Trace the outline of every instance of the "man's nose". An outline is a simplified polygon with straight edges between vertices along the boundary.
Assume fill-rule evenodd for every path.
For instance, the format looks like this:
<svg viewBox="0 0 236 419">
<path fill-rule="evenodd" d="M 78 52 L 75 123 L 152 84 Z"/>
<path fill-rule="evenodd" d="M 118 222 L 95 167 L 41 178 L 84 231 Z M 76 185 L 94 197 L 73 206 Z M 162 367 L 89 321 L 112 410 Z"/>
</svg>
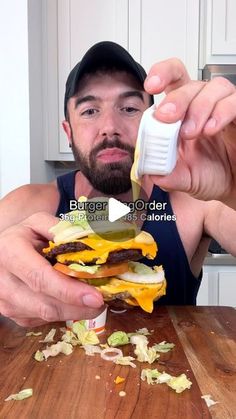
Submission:
<svg viewBox="0 0 236 419">
<path fill-rule="evenodd" d="M 100 131 L 100 135 L 104 137 L 111 137 L 115 135 L 120 135 L 121 131 L 121 122 L 119 117 L 114 110 L 109 110 L 104 114 L 102 119 L 101 122 Z"/>
</svg>

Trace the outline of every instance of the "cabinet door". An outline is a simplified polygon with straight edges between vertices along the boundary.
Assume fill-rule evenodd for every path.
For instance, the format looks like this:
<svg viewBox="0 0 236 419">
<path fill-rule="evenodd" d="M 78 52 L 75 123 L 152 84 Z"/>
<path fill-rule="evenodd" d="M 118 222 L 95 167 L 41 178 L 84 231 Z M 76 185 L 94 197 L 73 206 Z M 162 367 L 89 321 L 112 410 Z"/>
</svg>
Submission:
<svg viewBox="0 0 236 419">
<path fill-rule="evenodd" d="M 214 0 L 212 3 L 212 55 L 236 55 L 236 4 L 235 0 Z"/>
<path fill-rule="evenodd" d="M 220 272 L 219 275 L 219 305 L 236 307 L 236 269 L 235 267 L 235 272 Z"/>
<path fill-rule="evenodd" d="M 231 264 L 221 265 L 217 264 L 204 265 L 204 274 L 197 301 L 200 306 L 206 303 L 206 292 L 208 295 L 208 305 L 232 306 L 236 308 L 236 264 Z M 206 286 L 205 279 L 207 279 L 207 284 Z"/>
<path fill-rule="evenodd" d="M 200 52 L 199 56 L 200 58 L 199 67 L 202 68 L 207 64 L 236 64 L 236 4 L 235 0 L 201 0 L 201 10 L 200 41 Z"/>
<path fill-rule="evenodd" d="M 192 78 L 197 79 L 198 59 L 199 14 L 199 0 L 181 0 L 177 1 L 169 0 L 129 0 L 129 49 L 132 55 L 148 70 L 156 62 L 172 57 L 176 57 L 182 60 L 186 66 Z"/>
<path fill-rule="evenodd" d="M 74 160 L 63 130 L 60 126 L 60 121 L 64 120 L 63 107 L 66 80 L 70 71 L 74 66 L 82 57 L 88 48 L 95 43 L 104 40 L 109 40 L 117 42 L 128 50 L 128 0 L 95 0 L 86 2 L 81 0 L 43 0 L 43 20 L 44 24 L 43 31 L 46 50 L 44 54 L 45 78 L 44 82 L 45 88 L 44 94 L 46 107 L 50 116 L 46 115 L 45 119 L 46 155 L 46 160 Z M 57 112 L 57 118 L 54 117 Z"/>
<path fill-rule="evenodd" d="M 91 46 L 97 42 L 105 40 L 109 40 L 117 42 L 128 49 L 128 0 L 96 0 L 84 2 L 84 0 L 58 0 L 58 52 L 59 86 L 59 119 L 63 120 L 63 107 L 65 83 L 69 72 Z M 70 150 L 65 135 L 61 128 L 60 135 L 60 152 L 69 154 Z"/>
</svg>

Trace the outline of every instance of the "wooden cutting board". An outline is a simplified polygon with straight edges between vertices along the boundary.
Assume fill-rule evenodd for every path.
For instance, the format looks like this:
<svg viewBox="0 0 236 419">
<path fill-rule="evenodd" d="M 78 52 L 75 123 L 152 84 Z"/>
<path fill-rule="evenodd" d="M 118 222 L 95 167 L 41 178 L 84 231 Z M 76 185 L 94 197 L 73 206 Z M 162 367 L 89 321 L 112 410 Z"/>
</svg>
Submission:
<svg viewBox="0 0 236 419">
<path fill-rule="evenodd" d="M 211 417 L 205 401 L 201 399 L 201 393 L 193 372 L 184 352 L 181 341 L 176 332 L 170 315 L 165 307 L 160 307 L 151 315 L 147 314 L 135 309 L 119 314 L 109 312 L 106 335 L 100 335 L 100 341 L 105 342 L 106 336 L 117 330 L 132 332 L 140 328 L 145 327 L 154 331 L 149 338 L 150 344 L 157 343 L 164 341 L 173 342 L 176 346 L 171 352 L 161 355 L 159 361 L 150 365 L 136 362 L 137 367 L 121 366 L 101 359 L 100 355 L 87 356 L 83 350 L 76 347 L 71 355 L 67 356 L 61 355 L 40 363 L 36 362 L 33 358 L 34 353 L 39 349 L 43 349 L 46 345 L 38 342 L 43 337 L 25 337 L 26 329 L 18 327 L 12 322 L 2 318 L 0 324 L 0 419 L 18 418 L 43 419 L 47 418 L 112 419 L 166 418 L 174 419 L 181 418 L 194 419 Z M 191 389 L 178 394 L 166 385 L 149 385 L 140 379 L 140 375 L 143 368 L 156 368 L 174 375 L 185 373 L 192 382 Z M 7 396 L 24 388 L 33 388 L 34 393 L 33 397 L 20 401 L 3 401 Z M 54 325 L 58 328 L 58 339 L 61 334 L 59 328 L 63 324 L 52 324 L 34 329 L 42 331 L 44 336 Z M 133 355 L 133 345 L 127 345 L 122 348 L 125 355 Z M 116 385 L 114 380 L 118 375 L 126 379 L 123 383 Z M 122 389 L 126 393 L 126 397 L 120 397 L 119 393 Z M 100 379 L 95 378 L 100 375 Z"/>
</svg>

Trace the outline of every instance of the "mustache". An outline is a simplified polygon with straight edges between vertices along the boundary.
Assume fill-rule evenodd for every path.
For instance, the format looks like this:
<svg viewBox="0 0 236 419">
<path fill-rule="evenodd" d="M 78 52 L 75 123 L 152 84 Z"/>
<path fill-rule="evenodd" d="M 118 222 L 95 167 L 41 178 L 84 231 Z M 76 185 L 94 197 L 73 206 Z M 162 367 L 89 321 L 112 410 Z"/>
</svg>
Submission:
<svg viewBox="0 0 236 419">
<path fill-rule="evenodd" d="M 134 153 L 134 147 L 131 146 L 122 142 L 119 138 L 114 136 L 113 138 L 109 139 L 107 137 L 103 139 L 103 140 L 101 143 L 94 147 L 94 148 L 91 153 L 91 156 L 95 156 L 101 151 L 107 148 L 119 148 L 119 149 L 127 151 L 129 154 L 133 155 Z"/>
</svg>

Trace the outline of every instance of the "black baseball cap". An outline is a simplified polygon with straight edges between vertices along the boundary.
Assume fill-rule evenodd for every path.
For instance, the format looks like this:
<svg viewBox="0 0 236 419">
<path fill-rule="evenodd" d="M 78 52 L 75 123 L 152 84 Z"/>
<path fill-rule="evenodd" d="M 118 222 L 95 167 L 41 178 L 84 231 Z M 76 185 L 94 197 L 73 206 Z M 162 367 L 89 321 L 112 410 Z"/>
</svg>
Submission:
<svg viewBox="0 0 236 419">
<path fill-rule="evenodd" d="M 125 70 L 132 74 L 139 81 L 142 87 L 147 75 L 143 67 L 137 62 L 133 58 L 123 47 L 116 43 L 109 41 L 102 41 L 92 46 L 85 54 L 80 62 L 76 64 L 69 74 L 66 84 L 64 103 L 64 112 L 66 117 L 68 100 L 76 94 L 79 81 L 85 73 L 92 73 L 101 68 L 114 68 L 118 70 Z M 153 98 L 150 94 L 150 104 L 154 102 Z"/>
</svg>

